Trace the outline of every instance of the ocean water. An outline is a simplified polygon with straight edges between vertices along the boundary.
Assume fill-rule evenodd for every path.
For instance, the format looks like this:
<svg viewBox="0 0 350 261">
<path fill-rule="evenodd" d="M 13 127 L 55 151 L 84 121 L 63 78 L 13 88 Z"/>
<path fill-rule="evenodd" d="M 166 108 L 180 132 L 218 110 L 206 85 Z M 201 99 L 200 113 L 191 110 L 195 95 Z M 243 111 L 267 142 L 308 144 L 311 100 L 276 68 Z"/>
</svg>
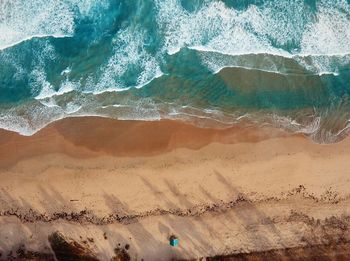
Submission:
<svg viewBox="0 0 350 261">
<path fill-rule="evenodd" d="M 123 120 L 128 119 L 141 120 L 178 119 L 192 122 L 203 127 L 225 127 L 243 121 L 258 125 L 269 125 L 307 134 L 318 142 L 336 142 L 347 135 L 350 117 L 350 0 L 100 0 L 0 0 L 0 128 L 18 132 L 24 135 L 31 135 L 53 121 L 72 116 L 86 116 L 95 115 Z"/>
</svg>

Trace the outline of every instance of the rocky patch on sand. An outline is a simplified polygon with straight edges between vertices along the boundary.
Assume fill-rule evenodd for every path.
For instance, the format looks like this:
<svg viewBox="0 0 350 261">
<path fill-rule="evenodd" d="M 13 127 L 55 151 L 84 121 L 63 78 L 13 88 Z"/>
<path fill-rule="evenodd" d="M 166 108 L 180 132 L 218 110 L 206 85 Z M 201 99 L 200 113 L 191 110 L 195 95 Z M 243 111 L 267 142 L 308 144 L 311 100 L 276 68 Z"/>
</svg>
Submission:
<svg viewBox="0 0 350 261">
<path fill-rule="evenodd" d="M 11 251 L 5 255 L 0 252 L 0 260 L 3 261 L 100 261 L 95 254 L 92 249 L 88 246 L 87 242 L 94 243 L 94 238 L 88 238 L 86 242 L 80 243 L 72 239 L 65 236 L 59 232 L 55 232 L 48 237 L 51 249 L 47 249 L 47 252 L 38 252 L 27 250 L 24 245 L 19 246 L 16 251 Z M 115 255 L 110 261 L 131 261 L 130 257 L 128 253 L 129 245 L 128 245 L 123 248 L 118 247 L 114 249 Z"/>
</svg>

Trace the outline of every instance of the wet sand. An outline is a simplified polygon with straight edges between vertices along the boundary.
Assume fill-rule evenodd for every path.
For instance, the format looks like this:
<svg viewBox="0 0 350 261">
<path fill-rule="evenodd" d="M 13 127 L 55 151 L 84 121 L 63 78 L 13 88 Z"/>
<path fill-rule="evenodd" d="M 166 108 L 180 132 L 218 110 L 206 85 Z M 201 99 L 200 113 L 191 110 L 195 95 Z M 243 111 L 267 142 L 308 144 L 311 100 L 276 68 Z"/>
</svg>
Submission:
<svg viewBox="0 0 350 261">
<path fill-rule="evenodd" d="M 336 144 L 326 145 L 316 144 L 301 135 L 293 135 L 274 129 L 242 125 L 223 130 L 198 128 L 181 122 L 173 121 L 144 122 L 140 121 L 120 121 L 91 117 L 61 120 L 43 129 L 35 135 L 26 137 L 7 131 L 0 132 L 0 246 L 0 251 L 3 255 L 23 244 L 30 250 L 50 252 L 48 236 L 57 230 L 77 241 L 86 241 L 87 237 L 94 238 L 94 243 L 87 242 L 100 260 L 110 260 L 118 244 L 130 244 L 130 257 L 147 260 L 189 259 L 212 256 L 265 251 L 327 244 L 334 242 L 346 243 L 350 239 L 348 227 L 350 214 L 350 138 Z M 174 248 L 169 246 L 168 237 L 174 233 L 180 238 L 180 247 Z"/>
</svg>

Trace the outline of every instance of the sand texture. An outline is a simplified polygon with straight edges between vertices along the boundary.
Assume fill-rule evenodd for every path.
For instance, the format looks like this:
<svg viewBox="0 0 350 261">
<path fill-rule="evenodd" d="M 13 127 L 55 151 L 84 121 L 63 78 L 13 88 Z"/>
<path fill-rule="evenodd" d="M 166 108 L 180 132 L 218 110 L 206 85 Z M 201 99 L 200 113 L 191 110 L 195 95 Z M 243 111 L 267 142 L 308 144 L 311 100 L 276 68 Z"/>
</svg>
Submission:
<svg viewBox="0 0 350 261">
<path fill-rule="evenodd" d="M 199 128 L 182 122 L 172 121 L 145 122 L 139 121 L 120 121 L 90 117 L 61 120 L 46 127 L 36 134 L 28 137 L 1 130 L 0 137 L 0 249 L 3 258 L 23 244 L 29 250 L 52 252 L 48 239 L 51 234 L 58 231 L 84 245 L 84 241 L 99 260 L 110 260 L 115 254 L 115 248 L 126 245 L 130 246 L 128 252 L 133 260 L 155 260 L 192 259 L 226 254 L 251 253 L 281 249 L 307 249 L 307 247 L 334 244 L 347 244 L 350 239 L 350 138 L 336 144 L 324 145 L 316 144 L 302 135 L 294 135 L 270 128 L 257 128 L 248 124 L 220 130 Z M 169 246 L 168 238 L 172 233 L 180 238 L 180 246 L 176 248 Z"/>
</svg>

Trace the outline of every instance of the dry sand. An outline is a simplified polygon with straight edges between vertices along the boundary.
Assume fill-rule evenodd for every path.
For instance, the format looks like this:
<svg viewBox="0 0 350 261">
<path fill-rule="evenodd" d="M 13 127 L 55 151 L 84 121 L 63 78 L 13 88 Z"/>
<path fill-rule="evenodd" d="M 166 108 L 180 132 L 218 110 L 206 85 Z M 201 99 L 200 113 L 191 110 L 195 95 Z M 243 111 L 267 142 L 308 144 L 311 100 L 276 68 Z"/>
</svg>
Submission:
<svg viewBox="0 0 350 261">
<path fill-rule="evenodd" d="M 301 135 L 292 135 L 279 130 L 242 125 L 223 130 L 197 128 L 191 125 L 174 121 L 145 122 L 131 121 L 119 121 L 101 118 L 86 117 L 65 119 L 48 126 L 33 136 L 25 137 L 12 132 L 0 131 L 0 251 L 4 254 L 22 244 L 33 250 L 45 250 L 48 235 L 57 230 L 81 242 L 92 236 L 95 242 L 89 244 L 101 260 L 109 260 L 113 255 L 113 249 L 120 244 L 130 244 L 130 257 L 147 260 L 188 259 L 225 254 L 242 253 L 329 243 L 338 241 L 345 242 L 350 239 L 350 156 L 350 138 L 331 145 L 316 144 Z M 168 236 L 174 233 L 179 236 L 180 246 L 174 249 L 168 245 Z"/>
</svg>

